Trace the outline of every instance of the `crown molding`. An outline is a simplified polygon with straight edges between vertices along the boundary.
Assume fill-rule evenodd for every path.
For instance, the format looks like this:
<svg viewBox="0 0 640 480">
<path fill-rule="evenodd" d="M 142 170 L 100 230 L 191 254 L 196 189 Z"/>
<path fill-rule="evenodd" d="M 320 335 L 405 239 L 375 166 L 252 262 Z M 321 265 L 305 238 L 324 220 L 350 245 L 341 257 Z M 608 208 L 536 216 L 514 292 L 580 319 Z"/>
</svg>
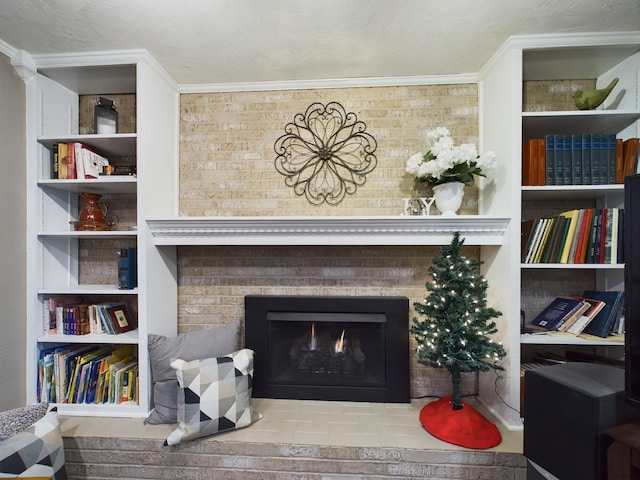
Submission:
<svg viewBox="0 0 640 480">
<path fill-rule="evenodd" d="M 17 50 L 17 49 L 0 39 L 0 53 L 2 53 L 8 57 L 9 58 L 10 58 L 14 55 Z"/>
<path fill-rule="evenodd" d="M 141 61 L 148 61 L 151 56 L 146 50 L 140 49 L 128 50 L 98 51 L 91 52 L 54 54 L 35 54 L 31 56 L 39 69 L 46 68 L 54 68 L 88 66 L 105 65 L 118 65 L 135 64 Z"/>
<path fill-rule="evenodd" d="M 23 50 L 16 50 L 11 58 L 11 64 L 19 76 L 25 84 L 28 84 L 33 77 L 37 74 L 37 67 L 31 56 Z"/>
<path fill-rule="evenodd" d="M 178 85 L 178 93 L 222 93 L 252 91 L 270 91 L 293 90 L 326 89 L 367 87 L 386 87 L 420 85 L 434 85 L 478 83 L 478 74 L 457 74 L 455 75 L 409 76 L 387 77 L 355 78 L 333 79 L 303 80 L 263 82 L 238 82 L 206 84 L 186 84 Z"/>
</svg>

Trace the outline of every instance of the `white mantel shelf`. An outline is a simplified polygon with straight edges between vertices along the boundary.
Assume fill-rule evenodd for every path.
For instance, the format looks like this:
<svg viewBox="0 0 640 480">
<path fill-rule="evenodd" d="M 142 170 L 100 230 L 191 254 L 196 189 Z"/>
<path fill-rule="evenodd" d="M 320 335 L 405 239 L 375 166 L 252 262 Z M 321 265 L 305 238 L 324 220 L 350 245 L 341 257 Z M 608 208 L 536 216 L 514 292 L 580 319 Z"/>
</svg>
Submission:
<svg viewBox="0 0 640 480">
<path fill-rule="evenodd" d="M 453 233 L 458 231 L 465 240 L 465 245 L 502 245 L 509 219 L 479 215 L 468 216 L 464 215 L 452 217 L 432 216 L 365 216 L 271 217 L 183 217 L 148 219 L 147 223 L 154 238 L 155 245 L 351 245 L 442 245 L 450 243 Z"/>
</svg>

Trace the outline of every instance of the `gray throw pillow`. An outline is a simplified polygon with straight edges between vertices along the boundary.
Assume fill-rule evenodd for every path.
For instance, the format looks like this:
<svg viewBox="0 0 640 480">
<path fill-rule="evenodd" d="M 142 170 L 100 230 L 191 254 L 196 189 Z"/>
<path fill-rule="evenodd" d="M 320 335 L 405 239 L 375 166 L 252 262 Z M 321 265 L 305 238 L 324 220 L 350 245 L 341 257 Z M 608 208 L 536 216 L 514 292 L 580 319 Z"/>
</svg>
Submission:
<svg viewBox="0 0 640 480">
<path fill-rule="evenodd" d="M 44 417 L 48 410 L 48 403 L 44 402 L 1 412 L 0 413 L 0 440 L 4 440 L 9 438 L 37 422 L 39 420 Z"/>
<path fill-rule="evenodd" d="M 145 422 L 155 424 L 172 423 L 177 423 L 177 401 L 179 388 L 175 370 L 171 366 L 172 361 L 178 359 L 190 361 L 213 357 L 225 356 L 240 349 L 239 343 L 240 321 L 238 321 L 195 332 L 191 332 L 171 338 L 159 335 L 149 334 L 148 339 L 148 346 L 153 385 L 152 398 L 153 409 Z"/>
</svg>

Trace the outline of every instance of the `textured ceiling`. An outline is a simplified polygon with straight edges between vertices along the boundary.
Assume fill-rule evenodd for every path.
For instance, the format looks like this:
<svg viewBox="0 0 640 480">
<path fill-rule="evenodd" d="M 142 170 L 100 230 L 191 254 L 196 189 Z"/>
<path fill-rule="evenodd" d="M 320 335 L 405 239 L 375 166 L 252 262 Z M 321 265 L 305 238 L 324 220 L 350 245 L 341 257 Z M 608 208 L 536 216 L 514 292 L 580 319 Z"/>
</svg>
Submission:
<svg viewBox="0 0 640 480">
<path fill-rule="evenodd" d="M 31 54 L 75 53 L 102 50 L 147 49 L 179 84 L 197 84 L 379 77 L 476 73 L 509 36 L 526 34 L 629 31 L 640 29 L 640 0 L 172 0 L 1 0 L 0 5 L 0 40 L 13 49 L 21 49 Z"/>
</svg>

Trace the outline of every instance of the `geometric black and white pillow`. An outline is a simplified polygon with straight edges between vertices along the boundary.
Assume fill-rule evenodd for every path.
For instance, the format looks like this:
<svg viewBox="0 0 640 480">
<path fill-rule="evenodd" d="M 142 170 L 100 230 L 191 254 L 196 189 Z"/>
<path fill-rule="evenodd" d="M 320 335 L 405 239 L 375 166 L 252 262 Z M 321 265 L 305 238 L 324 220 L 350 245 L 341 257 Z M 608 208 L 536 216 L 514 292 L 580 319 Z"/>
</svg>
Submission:
<svg viewBox="0 0 640 480">
<path fill-rule="evenodd" d="M 51 409 L 45 416 L 29 427 L 9 438 L 0 442 L 0 477 L 16 476 L 27 477 L 46 476 L 58 480 L 67 480 L 63 442 L 56 411 Z"/>
<path fill-rule="evenodd" d="M 165 445 L 172 445 L 221 432 L 248 426 L 261 417 L 252 407 L 253 351 L 249 349 L 243 349 L 225 356 L 198 360 L 188 362 L 180 359 L 171 362 L 171 367 L 175 369 L 179 388 L 177 406 L 178 427 L 167 438 Z"/>
</svg>

